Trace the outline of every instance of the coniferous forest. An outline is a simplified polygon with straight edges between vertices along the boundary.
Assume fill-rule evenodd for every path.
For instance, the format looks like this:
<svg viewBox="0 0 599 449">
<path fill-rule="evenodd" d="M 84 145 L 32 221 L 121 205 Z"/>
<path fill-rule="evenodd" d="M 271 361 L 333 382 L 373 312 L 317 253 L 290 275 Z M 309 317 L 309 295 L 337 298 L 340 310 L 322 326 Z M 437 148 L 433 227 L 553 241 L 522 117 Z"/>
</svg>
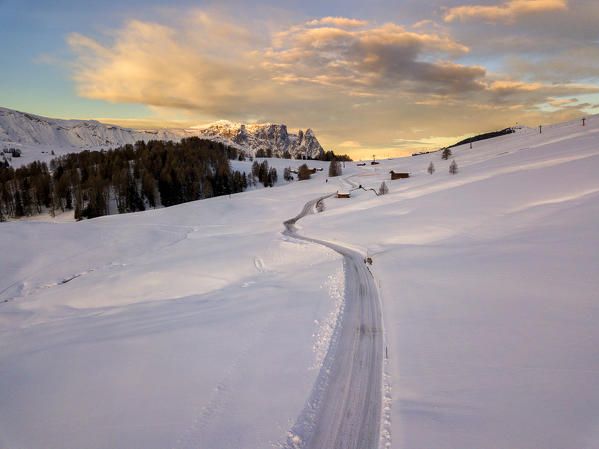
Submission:
<svg viewBox="0 0 599 449">
<path fill-rule="evenodd" d="M 53 159 L 49 166 L 44 162 L 35 162 L 16 169 L 0 165 L 0 222 L 9 217 L 16 218 L 48 211 L 52 214 L 74 209 L 75 219 L 92 218 L 108 214 L 115 206 L 118 213 L 141 211 L 158 205 L 169 206 L 185 202 L 243 191 L 253 180 L 238 171 L 233 172 L 230 167 L 229 160 L 244 157 L 237 150 L 213 141 L 192 137 L 179 142 L 161 141 L 139 142 L 108 151 L 85 151 L 66 155 Z"/>
</svg>

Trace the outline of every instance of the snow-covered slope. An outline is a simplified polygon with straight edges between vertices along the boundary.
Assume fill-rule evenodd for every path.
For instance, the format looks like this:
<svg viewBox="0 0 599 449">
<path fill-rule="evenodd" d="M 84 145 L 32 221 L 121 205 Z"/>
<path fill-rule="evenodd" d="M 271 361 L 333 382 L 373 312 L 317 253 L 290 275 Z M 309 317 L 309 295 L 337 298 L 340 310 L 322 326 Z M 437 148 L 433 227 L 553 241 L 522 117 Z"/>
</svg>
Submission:
<svg viewBox="0 0 599 449">
<path fill-rule="evenodd" d="M 356 185 L 377 188 L 384 179 L 391 193 L 376 197 L 372 191 L 354 190 L 350 199 L 327 198 L 324 212 L 303 218 L 296 224 L 301 234 L 350 246 L 373 259 L 372 270 L 382 298 L 386 355 L 381 448 L 599 448 L 599 327 L 598 283 L 599 275 L 599 116 L 589 117 L 584 128 L 576 121 L 530 130 L 455 148 L 449 161 L 436 154 L 381 161 L 380 165 L 360 167 L 347 162 L 343 177 L 325 181 L 326 166 L 311 179 L 142 213 L 103 217 L 78 223 L 8 222 L 0 225 L 0 341 L 0 447 L 56 448 L 60 447 L 229 448 L 281 447 L 311 392 L 329 342 L 335 351 L 334 324 L 342 305 L 345 274 L 340 256 L 323 247 L 284 236 L 282 221 L 297 215 L 307 200 Z M 411 172 L 409 179 L 389 181 L 390 170 Z M 447 172 L 454 159 L 460 169 L 455 176 Z M 437 169 L 432 176 L 426 170 L 431 160 Z"/>
<path fill-rule="evenodd" d="M 47 118 L 4 108 L 0 108 L 0 148 L 7 148 L 14 147 L 22 150 L 23 156 L 18 160 L 14 159 L 15 164 L 38 159 L 49 159 L 48 154 L 53 150 L 57 155 L 87 149 L 106 149 L 128 144 L 132 144 L 140 140 L 179 140 L 183 137 L 195 135 L 194 133 L 179 129 L 169 130 L 137 130 L 104 124 L 94 120 L 67 120 Z"/>
<path fill-rule="evenodd" d="M 22 150 L 22 157 L 12 159 L 11 164 L 16 166 L 38 160 L 50 160 L 53 152 L 57 155 L 84 150 L 95 150 L 112 148 L 127 144 L 132 144 L 140 140 L 179 140 L 185 137 L 198 136 L 220 141 L 245 151 L 248 155 L 253 155 L 259 150 L 272 151 L 274 156 L 281 156 L 287 151 L 295 158 L 306 156 L 315 158 L 324 152 L 310 128 L 305 132 L 300 130 L 297 135 L 288 133 L 285 125 L 266 124 L 262 125 L 246 125 L 223 121 L 204 127 L 198 127 L 187 129 L 165 129 L 143 130 L 124 128 L 113 125 L 104 124 L 94 120 L 65 120 L 42 117 L 0 107 L 0 148 L 16 148 Z"/>
<path fill-rule="evenodd" d="M 392 448 L 472 449 L 486 447 L 513 449 L 578 447 L 599 447 L 599 298 L 599 116 L 591 116 L 583 128 L 579 120 L 543 127 L 543 135 L 536 129 L 523 129 L 510 135 L 451 149 L 455 155 L 443 162 L 440 154 L 382 161 L 380 166 L 362 168 L 349 181 L 376 189 L 385 178 L 391 193 L 380 197 L 358 189 L 351 200 L 326 200 L 327 211 L 303 220 L 305 234 L 326 240 L 350 243 L 373 258 L 373 272 L 380 285 L 388 351 L 387 370 L 389 388 L 386 428 Z M 409 179 L 389 181 L 389 170 L 412 172 Z M 455 160 L 459 170 L 455 176 L 448 173 L 449 164 Z M 430 161 L 437 167 L 433 176 L 426 173 Z"/>
</svg>

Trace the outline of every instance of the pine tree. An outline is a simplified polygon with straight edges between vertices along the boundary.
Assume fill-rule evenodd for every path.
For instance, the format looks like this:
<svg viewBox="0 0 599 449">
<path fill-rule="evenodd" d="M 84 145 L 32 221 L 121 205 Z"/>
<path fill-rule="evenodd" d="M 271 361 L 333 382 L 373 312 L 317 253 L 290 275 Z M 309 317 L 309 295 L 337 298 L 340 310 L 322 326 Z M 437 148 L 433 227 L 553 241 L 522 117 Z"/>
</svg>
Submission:
<svg viewBox="0 0 599 449">
<path fill-rule="evenodd" d="M 151 173 L 151 172 L 145 170 L 142 176 L 142 194 L 147 200 L 150 207 L 155 208 L 156 206 L 156 196 L 157 184 L 155 179 Z"/>
<path fill-rule="evenodd" d="M 20 191 L 16 190 L 14 197 L 15 211 L 15 218 L 19 218 L 25 215 L 25 211 L 22 200 L 21 196 Z"/>
<path fill-rule="evenodd" d="M 267 177 L 268 181 L 268 185 L 271 187 L 273 187 L 276 183 L 278 179 L 277 170 L 273 167 L 271 167 L 268 172 L 268 176 Z"/>
<path fill-rule="evenodd" d="M 340 176 L 342 173 L 341 165 L 338 160 L 334 159 L 332 159 L 329 166 L 329 177 L 333 177 Z"/>
<path fill-rule="evenodd" d="M 379 195 L 384 195 L 388 193 L 389 191 L 388 187 L 384 181 L 383 181 L 379 188 Z"/>
<path fill-rule="evenodd" d="M 442 153 L 442 158 L 443 160 L 447 160 L 452 154 L 451 150 L 449 148 L 445 148 Z"/>
<path fill-rule="evenodd" d="M 298 180 L 305 180 L 310 179 L 311 175 L 311 172 L 307 165 L 308 164 L 303 163 L 298 169 Z"/>
<path fill-rule="evenodd" d="M 70 210 L 74 209 L 73 208 L 72 203 L 72 195 L 71 190 L 72 189 L 68 188 L 65 195 L 65 209 Z"/>
<path fill-rule="evenodd" d="M 260 164 L 256 161 L 254 161 L 252 165 L 252 174 L 254 178 L 258 178 L 258 177 L 260 170 Z"/>
<path fill-rule="evenodd" d="M 451 174 L 455 174 L 458 172 L 458 168 L 457 164 L 455 160 L 454 159 L 450 165 L 449 170 L 450 175 Z"/>
<path fill-rule="evenodd" d="M 430 175 L 431 173 L 431 175 L 435 172 L 435 168 L 433 162 L 431 161 L 429 165 L 427 170 Z"/>
<path fill-rule="evenodd" d="M 269 172 L 269 167 L 268 163 L 265 159 L 260 165 L 259 167 L 258 178 L 260 182 L 262 182 L 265 187 L 268 187 L 270 183 L 269 182 L 268 176 Z"/>
</svg>

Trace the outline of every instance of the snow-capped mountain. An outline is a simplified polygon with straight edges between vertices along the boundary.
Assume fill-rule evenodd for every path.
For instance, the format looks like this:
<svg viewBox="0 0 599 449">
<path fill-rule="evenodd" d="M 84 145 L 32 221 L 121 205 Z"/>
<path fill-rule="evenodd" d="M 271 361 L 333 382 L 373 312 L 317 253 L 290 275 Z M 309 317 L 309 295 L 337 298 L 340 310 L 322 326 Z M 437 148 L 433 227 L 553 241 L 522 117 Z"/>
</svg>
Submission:
<svg viewBox="0 0 599 449">
<path fill-rule="evenodd" d="M 62 147 L 87 149 L 94 148 L 108 148 L 135 142 L 139 140 L 164 139 L 175 140 L 192 134 L 179 129 L 138 130 L 125 128 L 101 123 L 95 120 L 68 120 L 48 118 L 4 108 L 0 108 L 0 145 L 27 146 L 35 145 L 51 147 Z"/>
<path fill-rule="evenodd" d="M 287 152 L 294 158 L 300 158 L 304 156 L 311 158 L 317 158 L 325 152 L 310 128 L 305 131 L 299 130 L 297 134 L 290 134 L 285 124 L 256 124 L 248 125 L 224 121 L 219 121 L 207 126 L 195 128 L 201 136 L 222 141 L 231 144 L 235 144 L 253 155 L 260 150 L 267 152 L 271 150 L 274 157 L 281 157 Z"/>
<path fill-rule="evenodd" d="M 272 151 L 273 156 L 282 156 L 286 151 L 294 158 L 310 157 L 316 158 L 324 153 L 323 149 L 311 129 L 293 134 L 288 133 L 286 125 L 280 124 L 247 125 L 225 121 L 220 121 L 207 126 L 200 126 L 187 129 L 177 128 L 144 130 L 127 128 L 103 123 L 93 120 L 66 120 L 43 117 L 0 107 L 0 148 L 19 148 L 22 152 L 22 156 L 18 161 L 14 159 L 12 165 L 19 165 L 33 161 L 50 159 L 52 154 L 58 155 L 77 151 L 107 149 L 134 143 L 140 140 L 172 140 L 177 141 L 185 137 L 196 136 L 216 140 L 237 148 L 253 156 L 259 150 Z"/>
</svg>

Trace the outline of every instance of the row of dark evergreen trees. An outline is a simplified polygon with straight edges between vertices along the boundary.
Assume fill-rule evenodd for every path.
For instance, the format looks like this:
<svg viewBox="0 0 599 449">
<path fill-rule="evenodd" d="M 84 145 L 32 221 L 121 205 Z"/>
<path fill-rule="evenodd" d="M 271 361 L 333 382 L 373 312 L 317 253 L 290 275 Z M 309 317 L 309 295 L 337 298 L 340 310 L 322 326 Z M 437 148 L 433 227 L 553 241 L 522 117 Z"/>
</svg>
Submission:
<svg viewBox="0 0 599 449">
<path fill-rule="evenodd" d="M 160 141 L 140 142 L 107 151 L 86 151 L 66 155 L 52 160 L 49 167 L 45 162 L 35 162 L 17 169 L 0 164 L 0 222 L 10 216 L 15 218 L 42 213 L 45 209 L 53 213 L 74 208 L 76 219 L 91 218 L 109 214 L 110 199 L 114 198 L 119 213 L 141 211 L 148 207 L 169 206 L 185 202 L 243 191 L 254 180 L 247 177 L 245 173 L 231 170 L 229 160 L 239 158 L 237 150 L 213 141 L 192 137 L 177 143 Z M 274 181 L 272 172 L 267 165 L 265 179 L 271 186 L 276 180 L 276 170 Z"/>
<path fill-rule="evenodd" d="M 313 160 L 330 161 L 334 160 L 343 161 L 353 161 L 349 156 L 345 154 L 341 155 L 337 155 L 331 150 L 325 152 L 320 156 L 314 159 L 313 158 L 304 156 L 297 159 L 309 160 Z M 273 158 L 273 152 L 270 148 L 266 150 L 262 149 L 257 150 L 255 157 L 258 158 Z M 291 155 L 287 150 L 280 156 L 284 159 L 290 159 L 293 157 Z"/>
</svg>

